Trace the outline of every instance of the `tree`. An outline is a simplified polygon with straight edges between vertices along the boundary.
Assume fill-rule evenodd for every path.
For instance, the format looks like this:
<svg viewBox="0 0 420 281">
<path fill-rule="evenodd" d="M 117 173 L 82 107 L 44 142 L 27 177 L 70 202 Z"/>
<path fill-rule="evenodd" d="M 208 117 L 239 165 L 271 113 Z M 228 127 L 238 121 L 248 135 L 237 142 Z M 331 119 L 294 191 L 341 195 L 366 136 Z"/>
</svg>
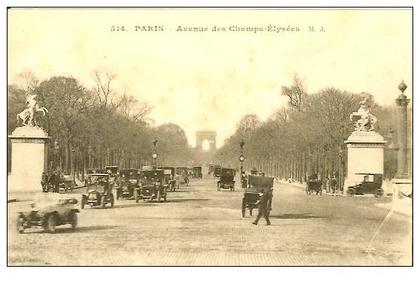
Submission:
<svg viewBox="0 0 420 281">
<path fill-rule="evenodd" d="M 298 111 L 301 111 L 304 103 L 304 101 L 307 96 L 307 94 L 303 86 L 303 84 L 299 77 L 296 74 L 294 77 L 293 85 L 289 87 L 283 86 L 281 89 L 281 95 L 288 97 L 290 106 Z"/>
</svg>

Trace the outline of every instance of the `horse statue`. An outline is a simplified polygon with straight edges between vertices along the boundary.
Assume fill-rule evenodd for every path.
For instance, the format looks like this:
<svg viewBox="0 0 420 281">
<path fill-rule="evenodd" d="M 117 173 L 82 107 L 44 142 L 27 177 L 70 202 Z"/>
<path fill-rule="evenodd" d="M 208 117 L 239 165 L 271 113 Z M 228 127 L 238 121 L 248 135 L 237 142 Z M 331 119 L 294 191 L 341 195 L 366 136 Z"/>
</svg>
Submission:
<svg viewBox="0 0 420 281">
<path fill-rule="evenodd" d="M 23 126 L 29 126 L 33 127 L 38 125 L 34 117 L 36 113 L 41 112 L 42 112 L 44 116 L 48 113 L 48 110 L 44 107 L 40 107 L 37 101 L 36 100 L 36 95 L 32 94 L 31 94 L 27 96 L 26 101 L 26 109 L 25 109 L 17 115 L 17 119 L 18 123 L 21 122 Z"/>
<path fill-rule="evenodd" d="M 367 94 L 366 93 L 363 99 L 360 103 L 360 107 L 357 112 L 352 112 L 350 115 L 350 120 L 355 122 L 355 131 L 374 131 L 377 123 L 377 119 L 374 115 L 370 113 L 370 105 L 372 97 L 371 95 Z"/>
</svg>

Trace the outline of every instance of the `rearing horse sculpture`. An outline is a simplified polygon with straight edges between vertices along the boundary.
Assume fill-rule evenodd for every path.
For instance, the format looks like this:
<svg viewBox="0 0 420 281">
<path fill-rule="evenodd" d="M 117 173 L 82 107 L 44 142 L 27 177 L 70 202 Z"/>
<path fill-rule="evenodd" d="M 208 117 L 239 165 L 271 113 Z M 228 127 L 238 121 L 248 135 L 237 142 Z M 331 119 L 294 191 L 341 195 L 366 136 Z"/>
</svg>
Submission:
<svg viewBox="0 0 420 281">
<path fill-rule="evenodd" d="M 26 99 L 26 106 L 27 108 L 18 114 L 17 115 L 17 122 L 21 121 L 23 126 L 31 126 L 33 127 L 38 125 L 35 120 L 34 117 L 35 117 L 35 113 L 40 112 L 42 112 L 44 116 L 49 111 L 44 107 L 40 107 L 36 100 L 36 95 L 28 95 Z"/>
<path fill-rule="evenodd" d="M 355 130 L 358 131 L 374 131 L 377 122 L 377 118 L 372 114 L 370 112 L 370 108 L 371 96 L 367 94 L 366 94 L 364 98 L 360 103 L 360 107 L 357 112 L 352 112 L 350 116 L 350 120 L 355 122 Z"/>
</svg>

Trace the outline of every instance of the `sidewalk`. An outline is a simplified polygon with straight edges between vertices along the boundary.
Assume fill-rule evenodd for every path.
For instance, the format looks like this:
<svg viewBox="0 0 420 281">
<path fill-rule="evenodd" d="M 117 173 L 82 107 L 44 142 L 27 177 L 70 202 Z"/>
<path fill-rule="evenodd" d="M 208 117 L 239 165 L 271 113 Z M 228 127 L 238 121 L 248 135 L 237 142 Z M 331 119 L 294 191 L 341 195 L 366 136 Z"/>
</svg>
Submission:
<svg viewBox="0 0 420 281">
<path fill-rule="evenodd" d="M 389 210 L 390 211 L 392 207 L 394 212 L 408 217 L 412 217 L 412 199 L 408 198 L 398 199 L 399 198 L 395 198 L 389 203 L 381 203 L 375 204 L 375 206 L 381 208 Z"/>
</svg>

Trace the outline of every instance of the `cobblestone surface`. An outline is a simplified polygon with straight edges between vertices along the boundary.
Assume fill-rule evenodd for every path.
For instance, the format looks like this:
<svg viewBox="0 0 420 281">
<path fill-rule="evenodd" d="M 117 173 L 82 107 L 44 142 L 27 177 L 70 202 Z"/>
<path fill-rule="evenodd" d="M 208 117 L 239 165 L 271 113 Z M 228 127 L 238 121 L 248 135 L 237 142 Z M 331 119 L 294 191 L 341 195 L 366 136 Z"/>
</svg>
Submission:
<svg viewBox="0 0 420 281">
<path fill-rule="evenodd" d="M 46 234 L 40 229 L 28 230 L 23 234 L 18 234 L 15 228 L 17 212 L 28 207 L 30 202 L 19 202 L 9 203 L 8 256 L 9 265 L 297 265 L 411 265 L 411 218 L 395 214 L 385 223 L 372 241 L 372 237 L 387 214 L 388 210 L 374 206 L 379 203 L 388 203 L 390 198 L 322 196 L 307 196 L 302 189 L 285 184 L 275 184 L 271 226 L 266 226 L 263 220 L 258 226 L 252 225 L 250 216 L 241 219 L 241 207 L 242 190 L 217 192 L 215 179 L 192 180 L 191 185 L 173 193 L 168 193 L 168 203 L 141 202 L 137 204 L 131 200 L 119 200 L 113 209 L 88 208 L 80 211 L 78 230 L 72 232 L 67 225 L 60 227 L 55 234 Z"/>
</svg>

